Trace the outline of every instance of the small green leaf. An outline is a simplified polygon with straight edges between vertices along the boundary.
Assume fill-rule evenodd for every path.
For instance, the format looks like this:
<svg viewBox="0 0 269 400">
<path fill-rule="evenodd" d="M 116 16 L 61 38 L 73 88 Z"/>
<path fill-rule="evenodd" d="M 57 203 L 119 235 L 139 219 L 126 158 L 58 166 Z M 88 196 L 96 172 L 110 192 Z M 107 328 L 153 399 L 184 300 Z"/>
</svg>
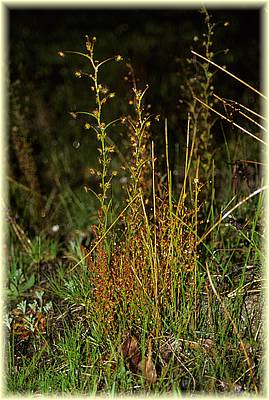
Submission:
<svg viewBox="0 0 269 400">
<path fill-rule="evenodd" d="M 20 293 L 24 292 L 29 289 L 34 285 L 35 281 L 35 276 L 33 273 L 30 277 L 24 284 L 20 285 L 19 290 Z"/>
</svg>

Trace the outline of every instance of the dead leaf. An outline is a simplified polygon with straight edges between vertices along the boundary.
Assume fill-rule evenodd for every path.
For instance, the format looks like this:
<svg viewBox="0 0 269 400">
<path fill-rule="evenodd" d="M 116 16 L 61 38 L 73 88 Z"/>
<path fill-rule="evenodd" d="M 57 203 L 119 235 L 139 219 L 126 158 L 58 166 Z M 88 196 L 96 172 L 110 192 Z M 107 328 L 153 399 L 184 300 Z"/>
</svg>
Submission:
<svg viewBox="0 0 269 400">
<path fill-rule="evenodd" d="M 150 384 L 152 384 L 156 383 L 157 379 L 157 376 L 156 369 L 153 363 L 152 358 L 152 350 L 151 339 L 149 342 L 148 356 L 138 364 L 138 369 L 142 372 L 144 376 Z"/>
<path fill-rule="evenodd" d="M 138 367 L 139 362 L 141 361 L 141 353 L 140 353 L 137 340 L 129 333 L 125 336 L 125 338 L 119 349 L 124 358 L 128 363 L 129 368 L 132 372 L 136 372 Z"/>
<path fill-rule="evenodd" d="M 138 343 L 136 339 L 128 333 L 124 339 L 124 340 L 120 347 L 120 351 L 122 354 L 124 358 L 130 358 L 134 356 L 138 351 L 139 353 Z"/>
<path fill-rule="evenodd" d="M 206 338 L 208 339 L 200 339 L 199 342 L 189 341 L 187 341 L 187 344 L 190 349 L 194 350 L 198 350 L 203 349 L 206 353 L 210 353 L 211 352 L 214 345 L 214 341 L 212 339 Z"/>
<path fill-rule="evenodd" d="M 196 342 L 192 341 L 188 341 L 187 343 L 189 348 L 193 350 L 196 350 L 200 348 L 199 344 Z"/>
<path fill-rule="evenodd" d="M 157 379 L 157 376 L 156 369 L 152 361 L 151 357 L 146 357 L 144 361 L 143 359 L 138 365 L 138 369 L 142 372 L 144 376 L 150 384 L 152 384 L 156 383 Z"/>
</svg>

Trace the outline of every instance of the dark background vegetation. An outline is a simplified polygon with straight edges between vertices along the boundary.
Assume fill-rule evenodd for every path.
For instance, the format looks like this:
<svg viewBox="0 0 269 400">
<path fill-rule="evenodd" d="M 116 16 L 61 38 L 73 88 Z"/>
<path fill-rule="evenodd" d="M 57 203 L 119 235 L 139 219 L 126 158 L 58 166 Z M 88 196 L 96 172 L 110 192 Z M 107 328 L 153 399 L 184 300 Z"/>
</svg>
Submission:
<svg viewBox="0 0 269 400">
<path fill-rule="evenodd" d="M 173 9 L 91 9 L 9 9 L 9 39 L 11 98 L 14 97 L 15 89 L 25 121 L 28 139 L 32 146 L 41 192 L 48 195 L 56 184 L 59 188 L 66 182 L 81 193 L 87 167 L 92 167 L 96 161 L 96 144 L 91 133 L 83 128 L 83 121 L 76 121 L 69 117 L 69 111 L 80 111 L 89 109 L 92 101 L 92 94 L 86 81 L 75 79 L 74 72 L 79 69 L 87 70 L 87 64 L 83 58 L 75 55 L 69 55 L 64 58 L 59 57 L 57 53 L 62 50 L 85 51 L 85 34 L 97 37 L 95 52 L 97 58 L 102 59 L 118 54 L 133 65 L 141 89 L 150 84 L 145 101 L 152 105 L 151 112 L 162 115 L 160 122 L 152 132 L 158 155 L 163 154 L 164 130 L 164 117 L 168 118 L 170 150 L 172 161 L 177 157 L 183 160 L 185 152 L 184 147 L 186 132 L 187 109 L 184 103 L 179 102 L 186 95 L 182 87 L 188 69 L 186 59 L 191 57 L 190 49 L 201 50 L 193 39 L 197 35 L 200 39 L 206 30 L 203 16 L 198 10 Z M 256 88 L 260 88 L 260 9 L 218 9 L 209 11 L 213 21 L 217 23 L 213 40 L 213 49 L 217 53 L 215 61 L 222 65 Z M 127 69 L 124 63 L 108 63 L 101 72 L 102 79 L 118 96 L 109 108 L 111 112 L 110 119 L 129 112 L 128 107 L 128 100 L 131 96 L 131 86 L 124 79 Z M 253 109 L 258 110 L 258 98 L 243 86 L 219 71 L 215 80 L 216 93 L 240 102 Z M 20 172 L 11 146 L 12 174 L 17 177 Z M 223 136 L 218 123 L 214 133 L 217 148 L 223 141 Z M 118 144 L 124 142 L 124 133 L 120 127 L 114 134 L 113 138 Z M 225 130 L 228 137 L 235 133 L 229 127 Z M 74 148 L 73 142 L 80 142 L 80 148 Z M 12 115 L 11 126 L 17 123 Z M 224 55 L 221 51 L 229 48 L 229 52 Z M 224 26 L 224 22 L 229 22 L 228 26 Z"/>
</svg>

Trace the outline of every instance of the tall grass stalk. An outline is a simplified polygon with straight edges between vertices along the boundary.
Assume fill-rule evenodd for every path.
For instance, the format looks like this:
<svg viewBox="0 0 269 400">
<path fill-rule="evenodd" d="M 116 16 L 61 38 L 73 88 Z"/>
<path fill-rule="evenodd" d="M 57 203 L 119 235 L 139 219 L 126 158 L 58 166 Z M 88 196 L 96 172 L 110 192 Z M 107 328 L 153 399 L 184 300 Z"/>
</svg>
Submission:
<svg viewBox="0 0 269 400">
<path fill-rule="evenodd" d="M 257 387 L 256 380 L 253 370 L 253 363 L 250 359 L 249 355 L 246 349 L 246 347 L 238 329 L 229 311 L 220 297 L 213 283 L 209 269 L 207 262 L 206 265 L 206 269 L 211 287 L 214 293 L 222 307 L 225 315 L 232 325 L 234 331 L 240 343 L 242 351 L 243 351 L 249 368 L 249 371 L 251 375 L 253 384 L 256 394 L 259 392 Z"/>
</svg>

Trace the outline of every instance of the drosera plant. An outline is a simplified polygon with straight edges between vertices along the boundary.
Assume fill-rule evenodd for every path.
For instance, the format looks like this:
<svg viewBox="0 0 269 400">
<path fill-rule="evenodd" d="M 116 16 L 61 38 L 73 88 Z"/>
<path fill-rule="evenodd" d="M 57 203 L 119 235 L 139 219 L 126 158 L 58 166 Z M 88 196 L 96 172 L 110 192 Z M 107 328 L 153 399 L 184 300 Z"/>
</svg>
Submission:
<svg viewBox="0 0 269 400">
<path fill-rule="evenodd" d="M 86 115 L 90 121 L 85 123 L 85 129 L 94 131 L 99 144 L 98 151 L 98 161 L 100 165 L 100 170 L 92 170 L 92 173 L 96 175 L 100 180 L 99 186 L 100 188 L 100 193 L 95 193 L 91 188 L 85 187 L 86 192 L 88 190 L 93 193 L 98 199 L 100 204 L 99 225 L 100 234 L 104 234 L 108 226 L 109 220 L 109 214 L 111 207 L 111 199 L 108 194 L 111 187 L 112 179 L 117 175 L 117 171 L 110 171 L 111 163 L 111 154 L 116 150 L 109 140 L 109 128 L 117 122 L 121 121 L 120 117 L 109 122 L 106 122 L 103 115 L 103 110 L 104 106 L 107 102 L 115 97 L 115 93 L 110 91 L 107 86 L 100 82 L 99 77 L 100 68 L 110 61 L 120 62 L 123 58 L 119 55 L 108 58 L 102 61 L 95 60 L 94 47 L 96 41 L 96 37 L 90 38 L 86 35 L 86 53 L 74 51 L 60 51 L 58 55 L 62 56 L 66 53 L 76 54 L 86 58 L 89 62 L 90 67 L 92 72 L 75 71 L 75 77 L 80 78 L 85 77 L 91 81 L 91 89 L 94 95 L 95 101 L 95 108 L 90 112 L 86 111 L 70 112 L 70 115 L 75 118 L 79 115 Z"/>
<path fill-rule="evenodd" d="M 132 93 L 133 97 L 128 102 L 132 107 L 132 113 L 122 119 L 122 122 L 126 124 L 128 128 L 127 163 L 123 167 L 124 171 L 127 169 L 128 182 L 126 186 L 127 202 L 128 204 L 132 203 L 128 211 L 133 217 L 125 219 L 125 223 L 130 223 L 124 227 L 129 235 L 137 235 L 137 230 L 140 225 L 140 221 L 143 220 L 145 215 L 143 211 L 141 198 L 147 208 L 152 205 L 155 197 L 152 192 L 154 184 L 154 144 L 151 140 L 151 131 L 153 122 L 158 121 L 160 116 L 149 112 L 151 105 L 146 103 L 145 96 L 149 87 L 147 84 L 144 89 L 139 89 L 136 80 L 133 68 L 128 62 L 127 65 L 129 71 L 128 75 L 131 76 Z M 131 240 L 131 236 L 128 238 Z"/>
<path fill-rule="evenodd" d="M 91 277 L 92 296 L 90 309 L 93 320 L 97 321 L 99 335 L 112 339 L 115 332 L 122 332 L 122 350 L 127 342 L 139 350 L 139 357 L 126 351 L 122 353 L 131 367 L 145 378 L 146 382 L 156 383 L 156 369 L 158 363 L 162 365 L 161 371 L 165 370 L 167 361 L 174 354 L 178 361 L 178 344 L 188 331 L 193 341 L 184 340 L 192 350 L 198 349 L 202 356 L 204 343 L 209 348 L 207 356 L 211 357 L 212 351 L 217 357 L 225 340 L 219 342 L 216 338 L 216 331 L 220 328 L 224 339 L 226 334 L 225 325 L 215 326 L 220 309 L 213 295 L 217 293 L 209 269 L 204 267 L 204 257 L 210 255 L 211 259 L 210 268 L 215 268 L 214 262 L 218 259 L 207 240 L 211 232 L 221 228 L 220 223 L 239 207 L 256 194 L 250 196 L 220 216 L 212 226 L 204 233 L 200 235 L 200 212 L 204 205 L 199 194 L 205 189 L 200 180 L 200 167 L 203 162 L 197 152 L 197 129 L 201 129 L 204 125 L 197 121 L 193 125 L 191 112 L 188 119 L 185 170 L 182 189 L 178 199 L 172 197 L 173 189 L 169 161 L 168 149 L 166 153 L 167 173 L 167 184 L 159 183 L 155 168 L 154 142 L 150 143 L 150 135 L 149 130 L 153 116 L 145 111 L 145 97 L 148 86 L 143 90 L 138 90 L 134 81 L 133 88 L 135 117 L 126 116 L 122 122 L 128 124 L 131 153 L 128 161 L 130 178 L 127 188 L 127 206 L 119 217 L 125 232 L 117 246 L 109 249 L 99 245 L 113 225 L 103 230 L 103 237 L 97 237 L 92 248 L 86 250 L 86 260 Z M 166 346 L 173 335 L 175 339 L 169 358 L 161 349 L 158 338 L 164 336 L 168 337 Z M 225 308 L 228 323 L 232 321 L 234 337 L 243 342 L 231 313 Z M 205 74 L 209 80 L 204 88 L 204 98 L 211 96 L 209 84 L 211 77 L 206 69 Z M 241 347 L 240 354 L 244 354 L 250 368 L 250 358 L 245 346 Z M 192 380 L 190 385 L 195 391 L 196 383 L 191 371 L 186 368 Z M 210 135 L 207 131 L 209 136 L 199 138 L 209 146 Z M 240 287 L 246 287 L 245 275 L 241 276 Z M 207 172 L 213 173 L 212 166 L 207 158 Z M 141 347 L 131 333 L 135 332 L 141 341 Z M 200 362 L 191 368 L 194 374 L 202 361 L 200 357 Z M 257 389 L 252 369 L 251 376 L 255 390 Z M 238 313 L 238 306 L 241 302 L 237 301 L 233 312 Z M 220 374 L 221 379 L 225 379 L 225 372 L 221 369 Z M 208 54 L 211 43 L 204 44 Z M 143 367 L 151 364 L 151 373 Z M 208 121 L 209 115 L 204 114 L 204 122 Z M 209 25 L 209 39 L 213 27 Z M 223 276 L 227 276 L 227 265 Z M 191 168 L 194 160 L 195 169 Z M 167 129 L 165 135 L 167 143 Z M 257 193 L 263 191 L 263 187 Z"/>
<path fill-rule="evenodd" d="M 260 275 L 264 258 L 262 247 L 262 220 L 265 185 L 239 200 L 226 192 L 219 211 L 212 193 L 210 204 L 211 214 L 205 231 L 203 223 L 208 195 L 203 175 L 207 164 L 208 176 L 215 177 L 214 157 L 209 149 L 214 139 L 208 136 L 207 158 L 197 152 L 200 135 L 203 131 L 207 109 L 210 122 L 215 110 L 205 99 L 211 89 L 201 85 L 192 99 L 204 120 L 192 122 L 194 117 L 190 108 L 186 125 L 186 144 L 184 173 L 179 182 L 174 181 L 170 168 L 167 120 L 164 125 L 166 177 L 158 172 L 157 148 L 151 137 L 155 115 L 148 113 L 147 96 L 150 88 L 146 86 L 138 87 L 132 78 L 130 114 L 119 119 L 109 118 L 109 93 L 99 74 L 108 62 L 118 61 L 113 57 L 100 62 L 95 59 L 93 39 L 86 38 L 86 53 L 72 52 L 81 56 L 89 62 L 91 74 L 76 71 L 75 76 L 91 81 L 94 106 L 89 111 L 72 113 L 73 117 L 86 117 L 86 125 L 98 141 L 97 159 L 101 168 L 93 171 L 100 183 L 99 190 L 94 191 L 99 203 L 99 225 L 95 226 L 97 212 L 90 218 L 86 217 L 93 207 L 77 199 L 68 180 L 58 187 L 61 191 L 57 208 L 62 207 L 67 223 L 76 228 L 69 237 L 64 237 L 64 254 L 58 253 L 52 272 L 45 269 L 48 279 L 41 280 L 39 274 L 34 277 L 36 285 L 42 286 L 33 289 L 32 270 L 56 257 L 55 242 L 39 234 L 35 239 L 21 228 L 16 218 L 9 219 L 17 252 L 11 255 L 11 274 L 15 279 L 10 290 L 10 309 L 6 314 L 5 323 L 9 333 L 8 390 L 40 394 L 48 393 L 119 394 L 177 394 L 198 392 L 259 392 L 262 383 L 263 333 L 262 313 L 263 281 Z M 113 153 L 105 148 L 112 145 L 111 136 L 113 125 L 122 122 L 127 131 L 124 164 L 127 179 L 119 200 L 115 198 L 114 184 L 119 184 L 118 177 L 113 178 Z M 115 217 L 115 203 L 121 201 L 125 193 L 124 204 L 120 213 Z M 212 59 L 204 59 L 195 51 L 195 61 L 201 59 L 207 66 L 212 65 Z M 79 231 L 83 218 L 91 227 L 84 231 Z M 198 79 L 203 68 L 197 67 Z M 53 195 L 49 204 L 56 203 Z"/>
<path fill-rule="evenodd" d="M 209 181 L 212 167 L 213 154 L 214 154 L 212 146 L 213 141 L 212 130 L 213 126 L 217 119 L 212 116 L 210 109 L 202 107 L 200 103 L 196 99 L 198 93 L 206 104 L 212 104 L 214 87 L 214 78 L 215 72 L 213 72 L 210 63 L 205 61 L 201 62 L 197 61 L 194 56 L 192 59 L 188 57 L 187 62 L 189 72 L 185 76 L 185 84 L 182 88 L 185 92 L 187 98 L 186 100 L 190 114 L 190 126 L 194 139 L 194 159 L 197 160 L 200 156 L 200 163 L 201 175 L 205 181 Z M 208 60 L 213 60 L 216 55 L 213 50 L 213 37 L 216 26 L 207 10 L 203 8 L 200 13 L 203 14 L 206 30 L 200 39 L 196 34 L 193 39 L 195 49 L 199 47 Z"/>
<path fill-rule="evenodd" d="M 115 391 L 116 374 L 119 358 L 123 357 L 124 365 L 133 373 L 141 388 L 161 387 L 169 379 L 193 392 L 200 387 L 207 387 L 210 391 L 215 390 L 220 382 L 234 389 L 237 382 L 245 381 L 247 386 L 257 391 L 257 377 L 251 358 L 260 357 L 259 348 L 254 339 L 259 337 L 260 325 L 252 330 L 248 312 L 244 314 L 245 322 L 241 323 L 241 307 L 244 301 L 240 294 L 246 294 L 249 286 L 247 266 L 259 258 L 258 242 L 254 233 L 256 229 L 253 224 L 252 234 L 249 238 L 249 244 L 256 254 L 254 258 L 251 249 L 239 253 L 242 273 L 237 281 L 234 277 L 235 273 L 233 266 L 236 240 L 224 240 L 222 223 L 255 196 L 264 191 L 264 186 L 232 207 L 234 199 L 225 204 L 219 217 L 212 214 L 213 223 L 204 233 L 200 228 L 202 223 L 201 214 L 205 206 L 203 194 L 205 187 L 201 178 L 201 165 L 206 162 L 207 173 L 214 176 L 211 159 L 202 160 L 197 151 L 197 131 L 202 132 L 209 115 L 203 113 L 204 101 L 200 104 L 195 93 L 192 99 L 199 103 L 200 114 L 204 118 L 203 122 L 192 123 L 193 114 L 189 114 L 186 130 L 186 153 L 183 183 L 180 195 L 175 197 L 169 162 L 167 135 L 167 124 L 165 128 L 167 176 L 167 182 L 161 181 L 156 169 L 155 145 L 150 139 L 150 131 L 153 115 L 148 113 L 145 104 L 148 87 L 140 90 L 133 81 L 132 100 L 130 105 L 134 105 L 134 115 L 116 119 L 107 123 L 103 117 L 103 105 L 107 103 L 109 93 L 99 81 L 99 67 L 116 58 L 109 58 L 101 62 L 95 61 L 93 39 L 86 38 L 87 53 L 71 52 L 87 58 L 94 74 L 76 73 L 79 78 L 85 75 L 93 82 L 92 90 L 95 100 L 95 109 L 90 112 L 76 112 L 73 116 L 84 114 L 90 118 L 85 127 L 94 130 L 99 145 L 98 158 L 101 168 L 97 173 L 100 179 L 100 191 L 97 195 L 100 205 L 99 227 L 92 226 L 94 237 L 89 247 L 76 245 L 73 250 L 78 254 L 67 277 L 63 269 L 61 283 L 53 288 L 60 297 L 73 305 L 74 310 L 87 313 L 82 318 L 88 332 L 99 344 L 100 354 L 90 368 L 106 365 L 99 389 Z M 111 223 L 112 199 L 109 195 L 113 177 L 111 170 L 111 156 L 109 136 L 110 127 L 119 120 L 128 126 L 129 151 L 125 166 L 130 174 L 126 192 L 127 207 Z M 116 239 L 118 223 L 121 229 L 121 239 L 101 245 L 110 232 Z M 201 92 L 206 99 L 211 95 L 209 69 L 205 71 L 209 80 Z M 84 276 L 83 280 L 71 277 L 78 265 Z M 208 130 L 201 140 L 206 142 L 208 154 L 210 153 L 210 135 Z M 222 354 L 231 358 L 228 368 L 222 365 Z M 249 336 L 252 350 L 248 348 L 248 340 L 239 332 L 244 328 Z M 221 252 L 215 252 L 215 245 L 218 240 Z M 209 55 L 211 43 L 206 43 L 206 50 Z M 214 210 L 214 196 L 210 204 Z M 205 109 L 212 111 L 209 103 Z M 232 378 L 237 367 L 237 376 Z M 187 383 L 182 381 L 187 374 Z M 207 60 L 207 68 L 212 61 Z M 224 310 L 225 318 L 220 318 Z M 213 380 L 214 372 L 218 378 Z M 209 30 L 215 27 L 209 24 Z"/>
<path fill-rule="evenodd" d="M 168 190 L 170 194 L 167 198 L 166 189 L 159 183 L 155 168 L 154 142 L 150 143 L 150 135 L 149 131 L 153 119 L 159 118 L 148 112 L 145 105 L 145 96 L 148 86 L 143 90 L 138 89 L 133 77 L 133 99 L 130 103 L 134 105 L 134 116 L 124 117 L 121 121 L 127 124 L 129 131 L 130 150 L 129 167 L 130 178 L 127 187 L 127 205 L 128 209 L 121 219 L 124 227 L 125 236 L 119 246 L 113 250 L 99 246 L 100 231 L 96 231 L 97 242 L 87 255 L 88 266 L 93 275 L 91 279 L 96 301 L 95 308 L 100 319 L 108 324 L 110 332 L 113 324 L 119 323 L 117 317 L 117 310 L 129 316 L 130 326 L 134 323 L 139 324 L 141 312 L 155 315 L 157 323 L 157 331 L 161 331 L 161 315 L 168 306 L 171 295 L 177 297 L 176 304 L 179 300 L 180 290 L 171 286 L 171 282 L 175 280 L 177 275 L 176 269 L 178 263 L 191 264 L 190 259 L 196 254 L 195 241 L 195 235 L 194 231 L 183 233 L 183 228 L 193 221 L 193 215 L 198 213 L 197 197 L 199 192 L 197 183 L 194 187 L 194 214 L 184 206 L 185 198 L 180 205 L 176 204 L 176 220 L 171 212 L 174 207 L 171 201 L 172 188 L 169 181 Z M 102 99 L 100 95 L 102 88 L 98 82 L 98 70 L 101 65 L 113 59 L 109 58 L 101 63 L 94 61 L 94 40 L 86 39 L 87 54 L 72 52 L 88 58 L 94 70 L 94 74 L 89 77 L 94 81 L 93 91 L 96 96 L 97 109 L 93 113 L 80 112 L 89 116 L 97 122 L 97 127 L 93 128 L 101 145 L 99 149 L 102 180 L 100 184 L 102 192 L 99 196 L 102 214 L 106 215 L 110 207 L 110 199 L 106 200 L 107 190 L 105 183 L 111 183 L 111 176 L 107 179 L 108 164 L 111 160 L 107 159 L 106 138 L 106 129 L 117 120 L 105 125 L 102 121 Z M 182 249 L 182 241 L 166 235 L 172 230 L 179 233 L 185 242 Z M 166 263 L 168 254 L 178 254 L 170 264 Z M 107 227 L 107 216 L 100 232 L 105 235 Z M 186 268 L 187 274 L 192 275 L 192 268 Z M 183 190 L 187 191 L 187 176 Z M 160 222 L 162 219 L 164 229 L 161 229 Z M 198 172 L 196 172 L 196 182 L 198 182 Z M 159 193 L 161 197 L 157 197 L 157 185 Z M 179 207 L 181 210 L 180 219 L 178 213 Z M 154 329 L 154 323 L 151 317 L 151 323 Z M 77 75 L 82 76 L 81 71 Z"/>
<path fill-rule="evenodd" d="M 213 67 L 213 63 L 222 54 L 227 54 L 230 49 L 215 49 L 214 37 L 220 27 L 218 22 L 214 22 L 212 15 L 203 7 L 200 12 L 204 22 L 205 31 L 199 35 L 194 35 L 191 53 L 189 57 L 183 62 L 184 74 L 184 82 L 181 86 L 181 102 L 186 104 L 189 113 L 190 127 L 190 132 L 193 137 L 194 153 L 193 162 L 189 169 L 197 170 L 199 159 L 199 172 L 200 180 L 205 186 L 203 192 L 204 205 L 201 212 L 205 214 L 203 228 L 214 221 L 214 205 L 216 193 L 216 162 L 215 157 L 218 147 L 214 138 L 215 129 L 215 125 L 219 118 L 212 110 L 214 106 L 218 101 L 214 94 L 215 90 L 215 76 L 218 70 Z M 226 30 L 230 23 L 226 22 L 221 26 Z M 197 56 L 198 53 L 203 54 L 202 58 Z"/>
</svg>

